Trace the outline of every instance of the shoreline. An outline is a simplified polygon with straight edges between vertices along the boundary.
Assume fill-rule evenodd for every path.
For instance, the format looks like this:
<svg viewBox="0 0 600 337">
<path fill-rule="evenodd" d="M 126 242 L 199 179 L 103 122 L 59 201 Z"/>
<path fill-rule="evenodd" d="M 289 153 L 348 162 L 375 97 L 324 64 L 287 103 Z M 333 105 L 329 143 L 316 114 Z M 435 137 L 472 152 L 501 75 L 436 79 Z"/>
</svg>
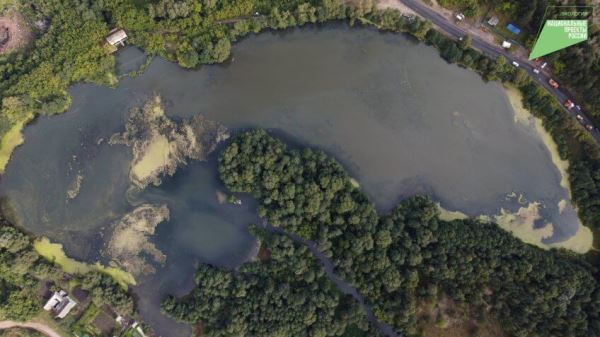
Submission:
<svg viewBox="0 0 600 337">
<path fill-rule="evenodd" d="M 593 249 L 594 234 L 589 227 L 584 226 L 578 217 L 578 229 L 574 235 L 561 242 L 547 244 L 542 241 L 552 236 L 554 227 L 551 222 L 540 228 L 535 227 L 535 222 L 540 219 L 539 211 L 540 203 L 532 202 L 519 208 L 516 212 L 511 212 L 501 209 L 500 213 L 492 216 L 481 215 L 473 218 L 487 222 L 495 222 L 500 227 L 509 232 L 514 236 L 525 242 L 544 249 L 561 248 L 569 250 L 579 254 L 585 254 Z M 519 123 L 532 128 L 548 150 L 553 163 L 559 172 L 561 178 L 560 185 L 567 190 L 569 200 L 561 200 L 558 208 L 563 208 L 566 202 L 572 203 L 572 193 L 568 173 L 569 161 L 561 159 L 558 151 L 558 147 L 550 134 L 543 126 L 542 120 L 534 115 L 522 105 L 520 92 L 514 85 L 504 84 L 503 86 L 508 100 L 514 112 L 515 123 Z M 440 219 L 447 221 L 460 220 L 470 217 L 461 211 L 447 210 L 437 202 L 437 206 L 440 213 Z M 574 211 L 578 209 L 573 205 Z"/>
<path fill-rule="evenodd" d="M 557 145 L 554 141 L 550 133 L 544 128 L 542 120 L 534 115 L 522 105 L 522 94 L 514 85 L 508 84 L 503 84 L 508 100 L 512 107 L 515 114 L 515 122 L 524 124 L 532 127 L 543 143 L 550 154 L 551 160 L 559 172 L 561 179 L 560 184 L 568 193 L 569 200 L 562 200 L 570 203 L 578 215 L 577 206 L 572 204 L 573 197 L 568 170 L 570 164 L 568 160 L 561 159 Z M 566 240 L 561 242 L 548 244 L 542 243 L 543 247 L 554 248 L 563 248 L 571 250 L 581 254 L 586 253 L 593 249 L 594 236 L 592 230 L 583 224 L 577 215 L 578 222 L 578 228 L 575 234 Z"/>
<path fill-rule="evenodd" d="M 34 119 L 32 116 L 28 116 L 27 118 L 13 125 L 2 137 L 0 141 L 0 176 L 4 174 L 6 168 L 9 163 L 13 153 L 15 149 L 24 143 L 25 139 L 23 133 L 26 126 Z"/>
<path fill-rule="evenodd" d="M 500 227 L 522 241 L 544 249 L 561 248 L 580 254 L 585 254 L 594 249 L 594 236 L 592 230 L 582 224 L 581 219 L 578 218 L 578 228 L 574 235 L 563 241 L 554 243 L 544 243 L 543 240 L 552 236 L 554 228 L 551 222 L 540 228 L 534 226 L 539 217 L 539 203 L 533 202 L 519 208 L 519 210 L 513 213 L 501 209 L 499 214 L 490 216 L 482 215 L 473 218 L 487 222 L 494 222 Z M 550 134 L 544 127 L 541 119 L 535 116 L 523 106 L 521 99 L 522 95 L 517 88 L 512 85 L 503 84 L 503 87 L 507 98 L 515 114 L 515 123 L 521 123 L 526 126 L 532 127 L 550 154 L 552 162 L 559 172 L 561 178 L 560 185 L 567 190 L 569 200 L 561 200 L 558 208 L 564 208 L 566 202 L 572 203 L 571 185 L 569 181 L 569 161 L 561 159 L 558 151 L 558 147 Z M 437 203 L 440 214 L 440 219 L 445 221 L 462 220 L 470 217 L 466 213 L 446 209 Z M 578 210 L 573 204 L 573 209 Z"/>
<path fill-rule="evenodd" d="M 105 266 L 97 262 L 93 264 L 79 261 L 70 257 L 64 252 L 63 245 L 59 243 L 52 243 L 49 238 L 45 237 L 36 238 L 33 244 L 34 250 L 41 256 L 47 260 L 56 264 L 62 268 L 66 272 L 72 274 L 84 274 L 93 270 L 99 271 L 108 275 L 116 281 L 122 287 L 126 289 L 131 285 L 137 285 L 136 281 L 133 275 L 122 269 L 112 266 Z"/>
</svg>

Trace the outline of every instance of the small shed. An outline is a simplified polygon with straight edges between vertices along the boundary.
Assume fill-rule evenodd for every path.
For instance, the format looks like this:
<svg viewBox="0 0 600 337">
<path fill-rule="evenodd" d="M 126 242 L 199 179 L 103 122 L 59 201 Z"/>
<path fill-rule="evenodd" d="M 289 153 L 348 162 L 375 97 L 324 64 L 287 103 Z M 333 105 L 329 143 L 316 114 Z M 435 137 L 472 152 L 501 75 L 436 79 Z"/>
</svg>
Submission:
<svg viewBox="0 0 600 337">
<path fill-rule="evenodd" d="M 507 49 L 511 48 L 512 44 L 511 43 L 507 41 L 503 41 L 502 43 L 502 47 L 506 49 Z"/>
<path fill-rule="evenodd" d="M 110 32 L 110 34 L 106 39 L 106 40 L 111 46 L 124 45 L 124 41 L 127 39 L 127 35 L 123 29 L 115 29 Z"/>
<path fill-rule="evenodd" d="M 499 18 L 497 16 L 493 16 L 486 22 L 491 26 L 496 26 L 499 22 Z"/>
<path fill-rule="evenodd" d="M 509 31 L 516 35 L 519 35 L 521 31 L 521 29 L 514 25 L 510 23 L 505 27 L 509 30 Z"/>
</svg>

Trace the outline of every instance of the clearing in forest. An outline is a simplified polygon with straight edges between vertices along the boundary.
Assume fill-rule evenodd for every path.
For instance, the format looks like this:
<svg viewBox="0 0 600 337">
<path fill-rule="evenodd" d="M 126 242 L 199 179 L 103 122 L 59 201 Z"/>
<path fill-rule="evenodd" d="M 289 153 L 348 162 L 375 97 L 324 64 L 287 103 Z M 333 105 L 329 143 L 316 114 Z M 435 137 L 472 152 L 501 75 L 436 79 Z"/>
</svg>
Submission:
<svg viewBox="0 0 600 337">
<path fill-rule="evenodd" d="M 32 36 L 31 31 L 21 14 L 14 12 L 16 13 L 10 13 L 5 16 L 0 16 L 0 54 L 7 53 L 17 49 L 19 49 L 26 45 Z"/>
</svg>

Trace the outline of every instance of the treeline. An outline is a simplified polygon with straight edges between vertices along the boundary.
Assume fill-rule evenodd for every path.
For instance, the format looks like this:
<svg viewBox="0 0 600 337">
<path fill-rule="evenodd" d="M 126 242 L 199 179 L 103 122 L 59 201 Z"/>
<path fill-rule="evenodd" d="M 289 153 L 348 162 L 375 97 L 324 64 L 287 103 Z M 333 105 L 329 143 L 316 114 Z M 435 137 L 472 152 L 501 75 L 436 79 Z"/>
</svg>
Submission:
<svg viewBox="0 0 600 337">
<path fill-rule="evenodd" d="M 350 295 L 344 295 L 328 277 L 320 263 L 304 245 L 294 242 L 285 236 L 254 229 L 253 233 L 261 242 L 261 259 L 244 264 L 238 271 L 234 272 L 207 265 L 201 265 L 195 276 L 196 287 L 191 294 L 181 299 L 170 297 L 163 302 L 162 308 L 164 312 L 180 321 L 191 323 L 202 322 L 203 330 L 202 335 L 210 337 L 249 336 L 305 336 L 324 337 L 328 336 L 367 337 L 383 336 L 371 325 L 367 322 L 362 309 Z"/>
<path fill-rule="evenodd" d="M 561 158 L 568 160 L 570 164 L 568 172 L 572 193 L 572 199 L 578 210 L 578 215 L 585 225 L 595 229 L 595 239 L 597 240 L 600 233 L 600 150 L 594 139 L 585 131 L 560 107 L 556 103 L 550 95 L 533 83 L 529 82 L 521 85 L 520 89 L 523 94 L 523 105 L 536 116 L 542 119 L 544 123 L 544 128 L 550 132 L 554 140 L 558 144 Z"/>
<path fill-rule="evenodd" d="M 440 0 L 439 3 L 443 6 L 463 11 L 468 16 L 483 15 L 490 10 L 507 18 L 525 30 L 524 34 L 528 34 L 527 47 L 532 48 L 537 34 L 547 18 L 561 19 L 571 19 L 575 17 L 560 17 L 561 12 L 569 11 L 588 12 L 587 16 L 577 17 L 577 19 L 590 19 L 590 24 L 587 42 L 578 44 L 548 55 L 543 58 L 551 65 L 551 69 L 561 83 L 573 91 L 581 105 L 589 112 L 596 125 L 600 124 L 600 25 L 597 21 L 593 21 L 592 13 L 600 9 L 597 2 L 589 0 L 572 0 L 566 1 L 544 0 Z M 549 6 L 568 6 L 581 6 L 571 8 L 559 7 L 553 8 Z"/>
<path fill-rule="evenodd" d="M 19 10 L 32 22 L 40 22 L 47 26 L 46 31 L 38 31 L 38 37 L 30 48 L 18 54 L 0 56 L 0 96 L 2 111 L 0 115 L 0 138 L 16 125 L 26 122 L 38 113 L 51 114 L 62 112 L 71 104 L 66 90 L 71 83 L 82 81 L 111 85 L 116 83 L 114 57 L 103 48 L 104 39 L 112 27 L 124 28 L 130 36 L 129 42 L 139 46 L 149 54 L 158 54 L 185 67 L 222 62 L 230 55 L 231 43 L 250 33 L 256 33 L 268 28 L 279 29 L 313 23 L 322 23 L 334 20 L 346 20 L 350 23 L 372 24 L 380 29 L 398 32 L 408 32 L 423 41 L 427 35 L 427 42 L 438 47 L 446 60 L 474 68 L 490 80 L 504 80 L 511 75 L 504 59 L 490 60 L 470 48 L 467 41 L 458 45 L 430 28 L 432 24 L 416 19 L 412 20 L 402 17 L 400 12 L 392 9 L 382 10 L 376 9 L 374 0 L 353 1 L 350 6 L 339 0 L 288 0 L 284 1 L 266 0 L 215 0 L 200 2 L 193 0 L 178 0 L 142 1 L 114 0 L 93 1 L 87 0 L 20 0 Z M 600 110 L 600 70 L 597 56 L 600 40 L 597 29 L 592 28 L 590 42 L 571 47 L 550 57 L 551 62 L 569 66 L 556 66 L 559 78 L 583 96 L 584 105 L 594 111 Z M 507 1 L 479 0 L 480 5 L 486 4 L 510 13 L 519 13 L 519 18 L 541 19 L 540 10 L 546 7 L 546 0 L 526 1 Z M 521 79 L 527 75 L 516 73 Z"/>
<path fill-rule="evenodd" d="M 545 57 L 548 62 L 553 65 L 553 70 L 561 83 L 568 88 L 573 90 L 573 94 L 578 98 L 578 101 L 592 119 L 596 126 L 600 125 L 600 25 L 590 26 L 588 41 L 567 48 L 555 53 L 549 55 Z"/>
<path fill-rule="evenodd" d="M 544 127 L 551 135 L 558 148 L 561 159 L 569 161 L 569 180 L 572 192 L 572 200 L 578 210 L 579 217 L 585 225 L 594 229 L 596 233 L 600 233 L 600 149 L 595 141 L 588 132 L 581 127 L 555 100 L 546 90 L 534 83 L 524 70 L 516 68 L 508 63 L 506 59 L 502 56 L 492 59 L 475 50 L 470 47 L 470 41 L 468 37 L 460 41 L 454 41 L 435 30 L 429 28 L 423 39 L 425 43 L 435 46 L 445 60 L 473 70 L 480 74 L 487 81 L 499 81 L 517 86 L 523 96 L 523 105 L 535 116 L 542 119 Z"/>
<path fill-rule="evenodd" d="M 478 73 L 487 81 L 499 81 L 517 86 L 523 96 L 523 105 L 535 116 L 542 119 L 544 127 L 551 135 L 554 141 L 558 146 L 561 159 L 569 161 L 569 180 L 572 192 L 572 200 L 577 207 L 579 217 L 585 225 L 595 230 L 596 240 L 600 234 L 600 149 L 589 133 L 585 130 L 568 114 L 563 109 L 546 90 L 534 83 L 525 71 L 509 64 L 503 56 L 492 59 L 475 50 L 470 47 L 470 40 L 468 36 L 461 41 L 454 41 L 436 30 L 425 27 L 419 33 L 412 35 L 428 44 L 435 46 L 440 51 L 440 56 L 450 63 L 455 63 L 462 67 L 472 69 Z M 590 82 L 581 81 L 581 84 L 600 82 L 600 67 L 593 71 L 581 70 L 578 76 L 591 76 L 595 78 Z M 403 31 L 404 27 L 400 24 L 388 23 L 385 28 L 394 31 Z M 594 87 L 582 92 L 592 93 L 600 89 L 600 83 Z M 593 94 L 592 102 L 600 98 L 600 94 Z M 576 66 L 585 66 L 586 62 L 582 62 Z M 587 48 L 585 44 L 581 44 L 581 48 Z M 418 19 L 412 24 L 417 25 Z"/>
<path fill-rule="evenodd" d="M 106 84 L 115 84 L 113 73 L 115 64 L 114 58 L 108 55 L 101 44 L 109 29 L 103 18 L 102 13 L 91 8 L 87 2 L 49 0 L 51 1 L 22 1 L 19 8 L 31 23 L 37 21 L 50 23 L 46 32 L 37 32 L 39 36 L 28 49 L 18 54 L 0 56 L 0 98 L 2 102 L 2 113 L 0 117 L 0 135 L 4 135 L 12 126 L 30 119 L 37 113 L 52 114 L 65 111 L 71 102 L 66 90 L 73 82 L 84 81 Z"/>
<path fill-rule="evenodd" d="M 436 206 L 427 197 L 416 197 L 405 200 L 389 214 L 381 217 L 374 211 L 374 206 L 363 193 L 352 185 L 348 176 L 341 166 L 322 152 L 310 149 L 291 150 L 261 129 L 238 135 L 219 156 L 219 173 L 228 190 L 249 193 L 258 200 L 258 214 L 271 224 L 315 242 L 320 250 L 333 261 L 337 275 L 357 288 L 373 310 L 377 318 L 409 336 L 419 336 L 417 316 L 420 303 L 435 301 L 446 296 L 469 307 L 474 317 L 483 320 L 490 316 L 498 318 L 508 336 L 600 336 L 600 288 L 593 274 L 596 269 L 581 258 L 563 251 L 547 251 L 525 244 L 494 224 L 465 220 L 449 222 L 441 221 Z M 180 301 L 168 299 L 163 307 L 171 316 L 191 322 L 207 320 L 211 329 L 219 326 L 213 321 L 237 307 L 246 307 L 237 301 L 238 281 L 233 288 L 230 280 L 236 277 L 248 287 L 269 287 L 270 279 L 281 267 L 279 263 L 294 263 L 292 270 L 300 270 L 292 277 L 296 282 L 291 284 L 289 279 L 277 281 L 301 297 L 297 300 L 304 304 L 316 296 L 304 290 L 312 286 L 305 267 L 299 268 L 297 258 L 287 255 L 279 261 L 279 249 L 267 245 L 277 262 L 251 263 L 242 267 L 239 277 L 220 270 L 217 283 L 214 268 L 202 266 L 196 279 L 198 286 L 190 296 Z M 272 306 L 262 290 L 255 293 L 246 290 L 243 299 L 254 304 L 254 310 L 266 310 L 252 319 L 268 325 L 287 315 L 287 305 Z M 298 258 L 309 265 L 315 262 L 314 258 L 305 250 Z M 249 269 L 257 278 L 248 277 Z M 282 277 L 292 273 L 282 270 Z"/>
<path fill-rule="evenodd" d="M 419 22 L 411 25 L 400 21 L 400 13 L 396 11 L 374 11 L 374 0 L 359 0 L 348 6 L 340 0 L 288 0 L 284 1 L 268 0 L 213 0 L 201 2 L 194 0 L 176 0 L 144 1 L 110 0 L 97 1 L 85 0 L 20 0 L 18 8 L 31 23 L 36 22 L 48 28 L 36 31 L 36 39 L 29 48 L 18 53 L 0 56 L 0 96 L 2 112 L 0 116 L 0 138 L 13 128 L 27 122 L 38 114 L 53 114 L 65 111 L 71 103 L 66 89 L 73 83 L 82 81 L 108 85 L 116 84 L 115 59 L 103 45 L 110 29 L 116 27 L 125 29 L 129 36 L 128 42 L 143 48 L 147 54 L 158 55 L 192 69 L 200 65 L 223 62 L 229 57 L 232 42 L 250 33 L 256 33 L 266 29 L 282 29 L 306 24 L 348 19 L 352 23 L 369 15 L 368 23 L 373 22 L 386 30 L 391 23 L 397 30 L 401 24 L 404 30 L 414 30 L 417 35 L 424 33 L 430 25 Z"/>
<path fill-rule="evenodd" d="M 123 315 L 134 315 L 134 307 L 133 298 L 112 279 L 107 275 L 96 271 L 81 275 L 71 275 L 64 272 L 57 266 L 43 258 L 34 250 L 31 238 L 13 226 L 5 220 L 0 218 L 0 320 L 6 319 L 20 321 L 26 321 L 41 312 L 45 300 L 38 295 L 48 282 L 51 286 L 70 290 L 70 285 L 79 284 L 81 288 L 90 292 L 92 300 L 99 307 L 105 304 L 110 305 Z"/>
</svg>

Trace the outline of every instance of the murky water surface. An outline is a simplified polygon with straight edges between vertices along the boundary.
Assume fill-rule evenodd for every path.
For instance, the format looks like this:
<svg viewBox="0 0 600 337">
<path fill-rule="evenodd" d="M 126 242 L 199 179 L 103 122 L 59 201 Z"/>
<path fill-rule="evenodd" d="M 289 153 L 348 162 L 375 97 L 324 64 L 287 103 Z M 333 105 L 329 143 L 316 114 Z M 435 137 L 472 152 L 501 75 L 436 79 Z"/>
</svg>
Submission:
<svg viewBox="0 0 600 337">
<path fill-rule="evenodd" d="M 139 193 L 129 193 L 128 171 L 132 155 L 128 147 L 106 143 L 111 134 L 122 131 L 128 110 L 158 92 L 162 97 L 168 114 L 180 119 L 200 112 L 234 130 L 262 127 L 296 144 L 320 147 L 339 160 L 361 185 L 382 212 L 388 210 L 404 197 L 419 193 L 430 194 L 446 208 L 472 215 L 499 213 L 501 207 L 513 211 L 522 205 L 506 196 L 513 192 L 542 205 L 540 225 L 550 221 L 556 226 L 551 241 L 562 241 L 575 233 L 578 225 L 571 207 L 559 212 L 558 202 L 569 195 L 560 185 L 560 173 L 551 161 L 548 150 L 531 127 L 517 123 L 505 93 L 498 83 L 484 83 L 475 73 L 444 62 L 433 48 L 417 45 L 403 36 L 339 27 L 302 29 L 284 33 L 267 33 L 246 39 L 234 47 L 232 61 L 226 65 L 204 67 L 190 72 L 157 58 L 140 78 L 123 78 L 117 90 L 81 83 L 70 90 L 74 102 L 67 114 L 39 119 L 25 130 L 26 143 L 17 149 L 0 186 L 5 206 L 12 208 L 14 218 L 27 229 L 65 244 L 67 254 L 89 261 L 103 260 L 106 228 L 140 203 L 167 204 L 171 212 L 170 220 L 159 225 L 152 240 L 167 256 L 167 263 L 153 275 L 141 278 L 136 289 L 145 318 L 164 336 L 189 336 L 189 328 L 166 319 L 157 311 L 161 296 L 167 293 L 184 294 L 190 287 L 195 264 L 200 261 L 234 267 L 243 262 L 255 247 L 245 225 L 256 220 L 251 201 L 240 207 L 218 204 L 215 191 L 223 189 L 216 172 L 216 154 L 211 155 L 207 163 L 191 163 L 162 184 Z M 119 52 L 119 69 L 126 73 L 145 61 L 143 55 L 133 47 Z M 79 194 L 72 200 L 66 196 L 77 176 L 82 176 Z"/>
</svg>

